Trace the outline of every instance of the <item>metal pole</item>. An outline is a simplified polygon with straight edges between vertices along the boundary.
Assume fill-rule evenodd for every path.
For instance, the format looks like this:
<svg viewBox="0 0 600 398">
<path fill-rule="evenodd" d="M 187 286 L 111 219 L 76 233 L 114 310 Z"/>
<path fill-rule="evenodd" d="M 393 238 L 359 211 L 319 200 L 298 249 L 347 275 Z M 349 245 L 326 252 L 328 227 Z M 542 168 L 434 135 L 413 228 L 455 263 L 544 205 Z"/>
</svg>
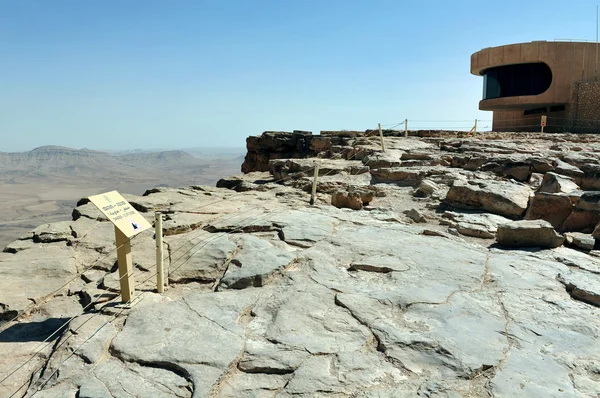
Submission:
<svg viewBox="0 0 600 398">
<path fill-rule="evenodd" d="M 318 162 L 315 166 L 313 183 L 312 188 L 310 203 L 310 205 L 314 205 L 316 201 L 316 195 L 318 179 L 319 171 L 319 166 Z"/>
<path fill-rule="evenodd" d="M 378 126 L 381 143 L 381 145 L 382 151 L 386 152 L 385 151 L 385 148 L 383 136 L 382 131 L 381 125 L 379 122 Z"/>
<path fill-rule="evenodd" d="M 164 293 L 164 284 L 163 255 L 163 239 L 162 216 L 162 212 L 155 212 L 155 229 L 156 251 L 157 282 L 157 293 Z"/>
<path fill-rule="evenodd" d="M 409 120 L 405 119 L 404 124 L 405 124 L 405 128 L 404 137 L 407 138 L 408 138 L 408 121 Z"/>
<path fill-rule="evenodd" d="M 596 23 L 596 55 L 595 74 L 595 79 L 597 82 L 598 78 L 598 6 L 597 4 Z"/>
</svg>

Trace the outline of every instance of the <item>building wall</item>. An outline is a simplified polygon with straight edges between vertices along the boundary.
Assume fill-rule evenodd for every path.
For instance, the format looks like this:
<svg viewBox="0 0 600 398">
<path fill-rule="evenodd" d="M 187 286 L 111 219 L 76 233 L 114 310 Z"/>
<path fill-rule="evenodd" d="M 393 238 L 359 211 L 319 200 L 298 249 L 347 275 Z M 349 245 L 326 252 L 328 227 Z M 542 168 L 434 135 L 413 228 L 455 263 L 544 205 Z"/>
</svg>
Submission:
<svg viewBox="0 0 600 398">
<path fill-rule="evenodd" d="M 600 80 L 600 71 L 596 72 L 596 43 L 562 42 L 532 42 L 488 48 L 475 53 L 471 57 L 471 74 L 480 75 L 487 69 L 498 66 L 522 63 L 543 62 L 549 66 L 553 74 L 553 80 L 549 89 L 540 95 L 503 98 L 484 100 L 480 101 L 480 110 L 493 110 L 501 108 L 526 108 L 531 105 L 542 104 L 564 104 L 570 101 L 572 85 L 577 82 L 592 82 Z M 600 64 L 600 48 L 598 48 L 599 59 Z"/>
<path fill-rule="evenodd" d="M 542 114 L 529 115 L 525 115 L 521 109 L 514 111 L 494 111 L 492 130 L 500 132 L 513 132 L 517 131 L 532 132 L 537 132 L 541 131 L 541 118 Z M 547 116 L 547 124 L 543 131 L 548 132 L 563 132 L 568 124 L 567 111 L 561 112 L 549 112 L 544 114 Z"/>
<path fill-rule="evenodd" d="M 568 122 L 568 129 L 570 132 L 585 133 L 600 133 L 600 82 L 596 83 L 578 83 L 574 84 L 572 92 L 572 104 L 567 113 Z"/>
<path fill-rule="evenodd" d="M 571 42 L 539 42 L 523 43 L 487 48 L 475 53 L 471 57 L 471 74 L 482 75 L 486 69 L 499 66 L 523 63 L 543 62 L 549 66 L 552 72 L 552 82 L 548 90 L 538 95 L 509 97 L 480 100 L 479 109 L 494 111 L 493 131 L 539 131 L 541 114 L 525 115 L 523 111 L 539 108 L 564 105 L 567 111 L 547 112 L 548 124 L 544 131 L 553 132 L 565 131 L 582 132 L 582 128 L 588 131 L 596 128 L 577 121 L 577 119 L 600 119 L 600 112 L 598 108 L 600 97 L 600 86 L 595 82 L 600 82 L 600 47 L 595 43 Z"/>
</svg>

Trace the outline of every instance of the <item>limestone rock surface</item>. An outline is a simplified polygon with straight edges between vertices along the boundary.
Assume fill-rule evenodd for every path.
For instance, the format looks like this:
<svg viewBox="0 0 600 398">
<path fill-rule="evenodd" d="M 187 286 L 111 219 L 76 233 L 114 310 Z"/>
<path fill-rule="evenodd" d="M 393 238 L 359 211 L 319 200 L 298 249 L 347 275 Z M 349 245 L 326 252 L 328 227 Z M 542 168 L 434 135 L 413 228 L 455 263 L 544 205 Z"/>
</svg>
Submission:
<svg viewBox="0 0 600 398">
<path fill-rule="evenodd" d="M 496 214 L 513 219 L 520 218 L 527 208 L 531 191 L 528 186 L 516 183 L 499 181 L 472 181 L 464 182 L 457 180 L 450 189 L 446 197 L 446 201 L 451 205 L 458 207 L 484 210 Z"/>
<path fill-rule="evenodd" d="M 592 135 L 486 133 L 485 137 L 466 137 L 464 132 L 410 131 L 383 130 L 386 150 L 382 152 L 377 131 L 295 132 L 273 132 L 249 138 L 243 176 L 222 179 L 218 187 L 151 188 L 141 196 L 126 196 L 151 222 L 156 210 L 164 211 L 164 269 L 168 284 L 163 294 L 156 293 L 155 241 L 150 230 L 132 239 L 133 278 L 137 289 L 132 301 L 121 304 L 112 224 L 103 219 L 85 198 L 78 203 L 71 221 L 42 225 L 9 245 L 0 256 L 0 378 L 0 396 L 83 398 L 112 397 L 279 397 L 283 398 L 512 397 L 596 397 L 600 388 L 600 252 L 591 245 L 599 236 L 600 198 L 596 191 L 569 191 L 568 181 L 591 187 L 597 184 L 594 166 L 600 163 L 600 139 Z M 361 212 L 331 206 L 331 194 L 355 192 L 363 203 Z M 318 161 L 322 165 L 315 203 L 310 205 L 311 170 Z M 535 178 L 545 174 L 552 193 L 535 191 Z M 414 223 L 405 212 L 422 222 Z"/>
</svg>

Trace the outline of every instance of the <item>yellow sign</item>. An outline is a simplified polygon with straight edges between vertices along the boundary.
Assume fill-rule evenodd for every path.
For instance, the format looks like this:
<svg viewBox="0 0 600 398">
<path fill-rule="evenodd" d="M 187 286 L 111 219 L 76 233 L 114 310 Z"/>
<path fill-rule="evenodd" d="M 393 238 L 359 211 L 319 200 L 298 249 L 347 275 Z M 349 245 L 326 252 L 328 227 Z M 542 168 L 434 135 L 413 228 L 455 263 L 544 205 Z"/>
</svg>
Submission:
<svg viewBox="0 0 600 398">
<path fill-rule="evenodd" d="M 547 118 L 547 116 L 546 115 L 542 115 L 541 118 L 541 125 L 542 127 L 546 126 Z"/>
<path fill-rule="evenodd" d="M 150 223 L 140 214 L 116 191 L 113 191 L 89 197 L 90 201 L 129 239 L 130 238 L 143 231 L 151 227 Z"/>
</svg>

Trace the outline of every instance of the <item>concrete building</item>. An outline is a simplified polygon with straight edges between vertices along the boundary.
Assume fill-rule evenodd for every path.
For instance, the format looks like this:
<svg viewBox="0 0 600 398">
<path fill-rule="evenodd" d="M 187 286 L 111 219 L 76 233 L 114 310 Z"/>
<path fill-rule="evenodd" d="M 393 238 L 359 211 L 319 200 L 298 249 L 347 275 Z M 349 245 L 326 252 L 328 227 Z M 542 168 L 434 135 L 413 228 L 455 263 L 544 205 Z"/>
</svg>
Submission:
<svg viewBox="0 0 600 398">
<path fill-rule="evenodd" d="M 493 131 L 540 131 L 541 115 L 547 115 L 547 132 L 600 132 L 600 72 L 598 67 L 600 54 L 596 42 L 537 41 L 529 43 L 523 43 L 487 48 L 475 53 L 471 57 L 471 74 L 483 76 L 483 98 L 479 104 L 479 109 L 493 111 Z"/>
</svg>

